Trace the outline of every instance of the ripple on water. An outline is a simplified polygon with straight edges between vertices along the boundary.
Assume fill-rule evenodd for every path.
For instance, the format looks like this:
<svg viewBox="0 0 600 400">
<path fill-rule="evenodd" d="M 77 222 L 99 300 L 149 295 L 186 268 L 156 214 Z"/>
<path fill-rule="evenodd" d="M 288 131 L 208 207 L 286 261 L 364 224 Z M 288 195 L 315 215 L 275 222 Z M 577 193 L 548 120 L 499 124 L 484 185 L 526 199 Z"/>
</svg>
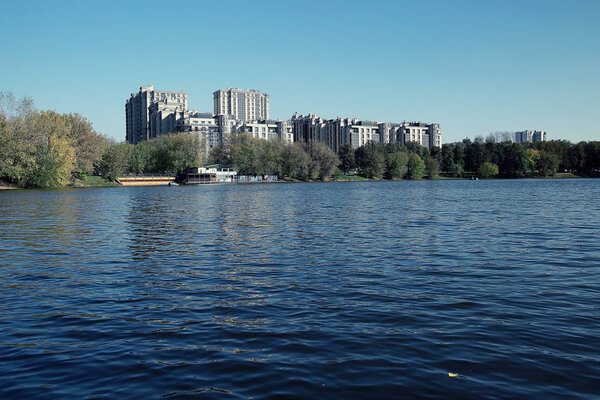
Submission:
<svg viewBox="0 0 600 400">
<path fill-rule="evenodd" d="M 391 182 L 136 188 L 42 191 L 15 191 L 0 194 L 0 373 L 0 393 L 3 398 L 249 398 L 281 397 L 300 398 L 591 398 L 597 395 L 600 358 L 596 348 L 600 329 L 599 308 L 600 228 L 592 222 L 600 219 L 599 180 Z"/>
</svg>

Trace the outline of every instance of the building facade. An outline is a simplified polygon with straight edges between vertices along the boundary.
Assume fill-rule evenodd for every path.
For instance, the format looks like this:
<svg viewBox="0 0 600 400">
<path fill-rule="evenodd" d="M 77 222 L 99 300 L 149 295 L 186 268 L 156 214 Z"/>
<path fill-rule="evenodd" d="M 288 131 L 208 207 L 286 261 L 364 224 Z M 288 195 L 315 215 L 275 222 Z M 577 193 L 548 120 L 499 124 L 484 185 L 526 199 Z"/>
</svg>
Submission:
<svg viewBox="0 0 600 400">
<path fill-rule="evenodd" d="M 155 138 L 159 136 L 177 132 L 178 121 L 185 116 L 186 112 L 182 104 L 176 102 L 162 101 L 151 103 L 148 109 L 149 110 L 148 135 L 149 139 Z"/>
<path fill-rule="evenodd" d="M 268 120 L 269 96 L 256 90 L 231 89 L 219 90 L 213 93 L 214 113 L 204 113 L 187 109 L 187 94 L 183 92 L 163 91 L 156 90 L 151 86 L 140 87 L 139 93 L 133 93 L 126 102 L 126 141 L 132 144 L 176 132 L 198 133 L 205 139 L 207 150 L 224 142 L 229 136 L 247 132 L 253 137 L 268 140 L 281 139 L 284 143 L 303 142 L 301 143 L 322 142 L 336 154 L 343 145 L 351 145 L 354 149 L 372 143 L 400 143 L 416 142 L 427 148 L 441 147 L 442 141 L 439 124 L 418 122 L 384 123 L 353 118 L 324 119 L 314 114 L 300 115 L 295 113 L 290 120 Z M 545 132 L 533 131 L 525 131 L 525 138 L 542 137 L 545 141 Z"/>
<path fill-rule="evenodd" d="M 217 146 L 222 142 L 224 134 L 219 123 L 219 119 L 214 117 L 212 113 L 202 113 L 194 111 L 190 111 L 183 114 L 177 122 L 176 128 L 176 132 L 196 133 L 200 134 L 205 141 L 207 148 L 210 149 Z"/>
<path fill-rule="evenodd" d="M 214 101 L 214 115 L 232 115 L 235 119 L 246 122 L 248 121 L 265 120 L 269 120 L 269 96 L 256 90 L 249 90 L 233 88 L 229 88 L 226 90 L 218 90 L 213 93 Z"/>
<path fill-rule="evenodd" d="M 435 147 L 441 148 L 442 142 L 439 124 L 433 123 L 409 122 L 404 122 L 399 125 L 395 132 L 396 136 L 396 142 L 404 144 L 410 142 L 416 142 L 425 147 L 431 149 Z"/>
<path fill-rule="evenodd" d="M 294 142 L 309 142 L 316 141 L 325 143 L 333 152 L 338 152 L 341 146 L 348 144 L 355 149 L 370 143 L 396 143 L 404 144 L 410 142 L 416 142 L 429 149 L 436 147 L 441 148 L 442 140 L 439 124 L 415 122 L 389 123 L 378 123 L 374 121 L 360 120 L 353 118 L 339 118 L 326 120 L 314 114 L 302 115 L 294 114 L 291 120 L 293 128 Z"/>
<path fill-rule="evenodd" d="M 139 92 L 131 94 L 125 105 L 126 121 L 126 141 L 132 144 L 136 144 L 143 140 L 147 140 L 152 137 L 150 133 L 150 106 L 156 103 L 167 104 L 171 107 L 178 105 L 180 110 L 187 110 L 187 94 L 183 92 L 163 91 L 155 90 L 153 85 L 139 87 Z"/>
<path fill-rule="evenodd" d="M 526 131 L 515 132 L 515 143 L 526 143 L 531 142 L 546 141 L 546 132 L 544 131 L 524 130 Z"/>
</svg>

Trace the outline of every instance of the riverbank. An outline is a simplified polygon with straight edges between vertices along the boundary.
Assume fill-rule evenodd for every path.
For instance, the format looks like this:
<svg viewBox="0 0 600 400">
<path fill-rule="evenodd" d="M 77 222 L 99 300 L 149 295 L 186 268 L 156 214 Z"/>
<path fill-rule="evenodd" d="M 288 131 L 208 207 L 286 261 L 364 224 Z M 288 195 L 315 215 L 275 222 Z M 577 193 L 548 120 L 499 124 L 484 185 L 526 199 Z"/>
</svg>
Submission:
<svg viewBox="0 0 600 400">
<path fill-rule="evenodd" d="M 69 184 L 63 187 L 80 188 L 105 187 L 112 187 L 123 186 L 117 182 L 107 180 L 100 176 L 91 176 L 87 175 L 78 179 L 76 178 Z M 600 174 L 592 175 L 579 175 L 571 173 L 558 173 L 553 176 L 528 176 L 521 178 L 510 178 L 494 177 L 485 179 L 501 180 L 508 179 L 575 179 L 600 178 Z M 409 181 L 406 179 L 371 179 L 363 177 L 359 175 L 339 175 L 326 182 L 348 182 L 391 181 L 400 181 L 404 180 Z M 468 180 L 470 176 L 477 177 L 471 174 L 464 177 L 455 177 L 443 175 L 439 175 L 432 179 L 421 179 L 424 180 Z M 278 181 L 273 183 L 298 183 L 323 182 L 319 180 L 301 180 L 293 178 L 283 178 Z M 4 181 L 0 181 L 0 190 L 26 189 L 28 188 L 20 188 Z"/>
<path fill-rule="evenodd" d="M 106 180 L 105 178 L 101 176 L 84 175 L 79 178 L 75 178 L 71 184 L 67 187 L 96 187 L 115 186 L 119 186 L 118 182 Z"/>
<path fill-rule="evenodd" d="M 15 187 L 8 182 L 4 181 L 5 180 L 0 180 L 0 190 L 5 190 L 16 189 L 16 187 Z"/>
</svg>

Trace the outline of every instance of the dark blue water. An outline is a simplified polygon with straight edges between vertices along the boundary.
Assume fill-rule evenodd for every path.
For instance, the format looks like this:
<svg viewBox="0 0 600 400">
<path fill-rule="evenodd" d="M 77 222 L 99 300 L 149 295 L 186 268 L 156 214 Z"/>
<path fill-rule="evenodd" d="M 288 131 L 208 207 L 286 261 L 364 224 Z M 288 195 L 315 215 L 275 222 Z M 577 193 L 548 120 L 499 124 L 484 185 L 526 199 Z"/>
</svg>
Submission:
<svg viewBox="0 0 600 400">
<path fill-rule="evenodd" d="M 600 180 L 466 181 L 235 185 L 188 187 L 112 188 L 43 191 L 0 191 L 0 398 L 276 398 L 594 398 L 600 391 Z"/>
</svg>

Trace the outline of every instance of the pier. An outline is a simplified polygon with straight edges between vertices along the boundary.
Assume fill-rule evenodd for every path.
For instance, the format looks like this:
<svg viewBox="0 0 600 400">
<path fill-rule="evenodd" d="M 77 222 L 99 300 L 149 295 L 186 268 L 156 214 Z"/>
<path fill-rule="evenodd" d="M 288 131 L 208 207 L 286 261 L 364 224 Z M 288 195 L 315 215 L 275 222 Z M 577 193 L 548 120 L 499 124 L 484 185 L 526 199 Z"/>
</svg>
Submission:
<svg viewBox="0 0 600 400">
<path fill-rule="evenodd" d="M 147 176 L 123 176 L 118 178 L 117 182 L 123 186 L 147 186 L 166 185 L 170 182 L 175 182 L 175 176 L 163 175 L 149 175 Z"/>
</svg>

